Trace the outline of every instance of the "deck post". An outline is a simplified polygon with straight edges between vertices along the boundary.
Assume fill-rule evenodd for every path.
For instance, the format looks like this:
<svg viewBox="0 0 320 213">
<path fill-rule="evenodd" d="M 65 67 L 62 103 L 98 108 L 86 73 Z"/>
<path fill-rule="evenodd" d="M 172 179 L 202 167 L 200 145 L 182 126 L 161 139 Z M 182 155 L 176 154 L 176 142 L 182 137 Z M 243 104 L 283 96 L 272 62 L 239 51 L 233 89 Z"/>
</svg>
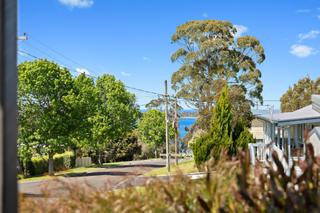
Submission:
<svg viewBox="0 0 320 213">
<path fill-rule="evenodd" d="M 283 126 L 281 129 L 282 133 L 282 137 L 281 146 L 281 150 L 284 150 L 285 142 L 285 130 Z"/>
<path fill-rule="evenodd" d="M 277 144 L 276 144 L 280 149 L 280 127 L 277 127 Z"/>
<path fill-rule="evenodd" d="M 295 148 L 298 148 L 299 144 L 298 135 L 298 125 L 294 125 L 294 136 Z"/>
<path fill-rule="evenodd" d="M 290 125 L 287 129 L 288 137 L 288 141 L 287 148 L 288 146 L 287 150 L 288 154 L 288 159 L 292 158 L 291 157 L 291 130 Z"/>
</svg>

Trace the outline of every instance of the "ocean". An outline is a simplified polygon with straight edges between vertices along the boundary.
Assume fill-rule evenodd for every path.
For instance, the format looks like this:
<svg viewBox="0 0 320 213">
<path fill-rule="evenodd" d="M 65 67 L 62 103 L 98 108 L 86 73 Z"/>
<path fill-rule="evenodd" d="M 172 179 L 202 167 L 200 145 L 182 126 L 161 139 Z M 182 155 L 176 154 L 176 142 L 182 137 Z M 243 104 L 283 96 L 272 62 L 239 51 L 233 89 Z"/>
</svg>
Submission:
<svg viewBox="0 0 320 213">
<path fill-rule="evenodd" d="M 196 122 L 196 118 L 180 118 L 179 121 L 179 137 L 182 138 L 188 133 L 185 131 L 185 127 L 190 127 Z"/>
</svg>

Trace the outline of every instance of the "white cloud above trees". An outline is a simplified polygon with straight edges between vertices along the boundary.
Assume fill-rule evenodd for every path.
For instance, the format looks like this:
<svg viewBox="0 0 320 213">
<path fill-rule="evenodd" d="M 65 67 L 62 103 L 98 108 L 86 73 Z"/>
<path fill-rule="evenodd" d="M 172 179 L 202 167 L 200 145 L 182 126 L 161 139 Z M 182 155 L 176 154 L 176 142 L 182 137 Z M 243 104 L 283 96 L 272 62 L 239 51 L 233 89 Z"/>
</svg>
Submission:
<svg viewBox="0 0 320 213">
<path fill-rule="evenodd" d="M 300 58 L 304 58 L 317 53 L 317 51 L 313 48 L 309 46 L 305 45 L 295 44 L 291 46 L 290 54 L 291 52 L 291 54 L 296 56 Z"/>
<path fill-rule="evenodd" d="M 64 5 L 68 6 L 72 8 L 87 8 L 91 7 L 94 3 L 93 0 L 59 0 L 60 3 Z"/>
</svg>

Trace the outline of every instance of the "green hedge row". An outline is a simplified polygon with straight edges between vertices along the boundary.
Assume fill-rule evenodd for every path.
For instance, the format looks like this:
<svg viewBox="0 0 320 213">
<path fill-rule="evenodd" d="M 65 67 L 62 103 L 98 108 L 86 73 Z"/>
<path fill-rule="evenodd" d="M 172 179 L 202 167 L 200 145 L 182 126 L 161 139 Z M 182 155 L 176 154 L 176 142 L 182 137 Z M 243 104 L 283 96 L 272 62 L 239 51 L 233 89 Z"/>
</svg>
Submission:
<svg viewBox="0 0 320 213">
<path fill-rule="evenodd" d="M 32 157 L 31 161 L 27 163 L 27 169 L 28 173 L 30 176 L 41 175 L 47 173 L 48 173 L 48 156 L 39 156 L 37 157 Z M 68 169 L 74 167 L 75 157 L 73 152 L 66 152 L 62 154 L 55 154 L 53 158 L 54 158 L 54 171 L 60 171 Z"/>
</svg>

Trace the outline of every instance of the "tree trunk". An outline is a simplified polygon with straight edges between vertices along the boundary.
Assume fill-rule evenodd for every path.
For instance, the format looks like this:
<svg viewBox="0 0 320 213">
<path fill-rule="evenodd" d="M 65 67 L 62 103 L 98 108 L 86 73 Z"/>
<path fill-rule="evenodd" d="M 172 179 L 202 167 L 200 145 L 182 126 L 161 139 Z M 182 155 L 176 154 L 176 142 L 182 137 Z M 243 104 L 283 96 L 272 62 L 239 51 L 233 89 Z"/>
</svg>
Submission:
<svg viewBox="0 0 320 213">
<path fill-rule="evenodd" d="M 155 154 L 155 158 L 157 158 L 157 150 L 156 148 L 154 152 Z"/>
<path fill-rule="evenodd" d="M 49 153 L 48 166 L 48 172 L 50 176 L 53 176 L 54 174 L 54 166 L 53 157 L 53 153 Z"/>
<path fill-rule="evenodd" d="M 99 149 L 98 154 L 98 163 L 101 167 L 102 164 L 101 159 L 101 151 Z"/>
</svg>

